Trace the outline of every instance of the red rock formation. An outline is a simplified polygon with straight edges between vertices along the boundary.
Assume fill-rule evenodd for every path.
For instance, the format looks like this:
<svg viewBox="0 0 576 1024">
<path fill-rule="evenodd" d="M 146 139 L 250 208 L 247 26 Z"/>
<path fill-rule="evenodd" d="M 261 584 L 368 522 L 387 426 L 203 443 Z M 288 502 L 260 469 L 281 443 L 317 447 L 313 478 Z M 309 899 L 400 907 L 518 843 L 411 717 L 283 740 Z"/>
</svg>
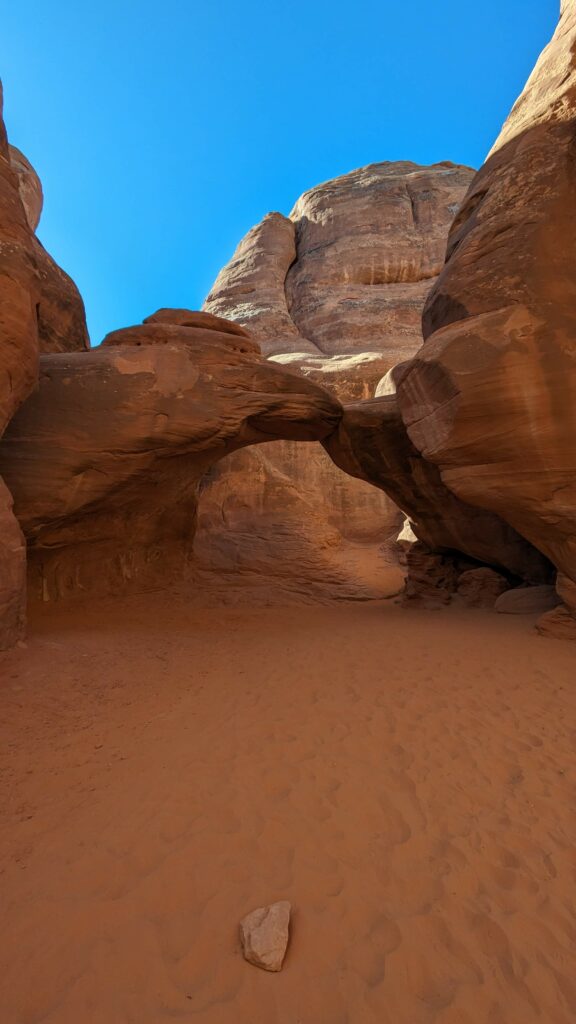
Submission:
<svg viewBox="0 0 576 1024">
<path fill-rule="evenodd" d="M 72 279 L 61 269 L 46 251 L 38 239 L 34 238 L 33 252 L 37 268 L 40 293 L 37 312 L 40 352 L 65 352 L 89 350 L 90 344 L 86 323 L 84 304 L 79 291 Z"/>
<path fill-rule="evenodd" d="M 25 623 L 26 563 L 26 550 L 24 537 L 18 522 L 14 514 L 12 496 L 0 477 L 0 650 L 11 647 L 24 635 Z"/>
<path fill-rule="evenodd" d="M 222 269 L 206 300 L 205 309 L 243 324 L 261 344 L 264 354 L 286 365 L 295 366 L 345 399 L 372 397 L 377 382 L 390 366 L 416 352 L 421 343 L 421 312 L 428 290 L 442 267 L 448 230 L 473 175 L 473 170 L 446 162 L 425 167 L 407 161 L 375 163 L 314 187 L 299 198 L 288 218 L 273 212 L 243 238 L 230 262 Z"/>
<path fill-rule="evenodd" d="M 39 293 L 35 263 L 32 251 L 31 233 L 18 189 L 18 178 L 11 165 L 4 124 L 0 124 L 0 329 L 2 333 L 2 344 L 0 348 L 0 432 L 31 389 L 36 379 L 38 351 L 38 336 L 35 309 Z"/>
<path fill-rule="evenodd" d="M 167 582 L 185 574 L 191 559 L 199 480 L 213 464 L 237 448 L 279 437 L 305 441 L 325 438 L 334 428 L 342 412 L 339 403 L 315 385 L 261 359 L 258 346 L 244 332 L 216 330 L 214 323 L 197 327 L 182 323 L 181 311 L 177 311 L 172 324 L 165 310 L 160 318 L 109 335 L 101 347 L 90 352 L 47 355 L 41 358 L 40 387 L 11 422 L 0 448 L 0 469 L 14 496 L 16 513 L 27 537 L 35 592 L 49 599 L 76 589 L 106 592 Z"/>
<path fill-rule="evenodd" d="M 549 562 L 501 518 L 490 512 L 463 502 L 446 487 L 436 466 L 423 458 L 410 440 L 401 417 L 396 395 L 388 394 L 372 400 L 345 405 L 344 414 L 337 428 L 323 443 L 335 463 L 344 471 L 368 481 L 384 490 L 410 517 L 415 535 L 431 551 L 461 553 L 476 561 L 506 570 L 511 576 L 536 582 L 545 581 L 551 576 Z"/>
<path fill-rule="evenodd" d="M 554 587 L 550 585 L 542 585 L 540 586 L 522 586 L 507 590 L 498 597 L 494 605 L 496 611 L 503 614 L 541 614 L 554 608 L 560 602 Z"/>
<path fill-rule="evenodd" d="M 89 342 L 83 300 L 74 282 L 56 263 L 46 251 L 37 237 L 33 235 L 31 244 L 36 270 L 39 293 L 37 308 L 39 349 L 44 352 L 71 351 L 89 349 Z M 35 232 L 40 219 L 43 203 L 43 194 L 40 179 L 29 161 L 16 147 L 9 146 L 10 163 L 17 176 L 19 192 L 31 232 Z"/>
<path fill-rule="evenodd" d="M 162 308 L 144 319 L 144 324 L 168 324 L 187 327 L 201 328 L 205 330 L 213 330 L 246 338 L 251 338 L 250 333 L 238 324 L 207 312 L 182 309 Z"/>
<path fill-rule="evenodd" d="M 400 408 L 412 442 L 426 460 L 438 467 L 443 483 L 463 501 L 498 514 L 551 560 L 568 579 L 576 582 L 576 296 L 576 166 L 573 155 L 576 124 L 576 7 L 565 3 L 556 34 L 540 58 L 487 161 L 474 180 L 450 233 L 446 266 L 431 293 L 424 312 L 425 347 L 397 379 Z"/>
<path fill-rule="evenodd" d="M 89 345 L 82 300 L 73 282 L 53 261 L 34 234 L 42 208 L 42 188 L 36 172 L 20 151 L 9 146 L 2 117 L 2 95 L 0 86 L 0 435 L 21 403 L 31 391 L 37 380 L 39 351 L 56 351 L 84 349 Z M 22 635 L 25 615 L 25 548 L 23 536 L 13 513 L 11 496 L 0 478 L 0 649 L 10 646 Z"/>
<path fill-rule="evenodd" d="M 333 391 L 341 400 L 370 397 L 378 380 L 392 364 L 416 351 L 421 342 L 420 316 L 426 293 L 442 265 L 448 228 L 473 172 L 447 163 L 424 167 L 405 162 L 373 164 L 313 188 L 298 200 L 289 218 L 273 212 L 247 234 L 215 283 L 204 307 L 248 326 L 270 360 L 295 369 Z M 219 500 L 226 500 L 227 518 L 201 513 L 197 542 L 198 556 L 221 571 L 225 565 L 271 574 L 315 591 L 319 578 L 339 577 L 338 592 L 351 587 L 363 594 L 368 593 L 356 570 L 359 555 L 381 564 L 388 542 L 400 526 L 400 513 L 385 493 L 337 471 L 322 451 L 281 441 L 264 452 L 250 451 L 233 457 L 215 470 L 203 492 L 203 507 L 213 509 Z"/>
<path fill-rule="evenodd" d="M 36 313 L 39 291 L 32 236 L 18 190 L 18 177 L 10 163 L 7 139 L 2 116 L 2 95 L 0 86 L 0 435 L 19 405 L 32 389 L 36 380 L 38 356 L 38 336 Z M 21 532 L 13 515 L 10 495 L 0 479 L 0 649 L 11 645 L 21 636 L 24 619 L 24 577 L 25 555 Z"/>
<path fill-rule="evenodd" d="M 478 567 L 464 571 L 458 578 L 457 592 L 460 599 L 468 606 L 493 609 L 498 598 L 510 589 L 508 579 L 501 574 L 488 567 Z"/>
<path fill-rule="evenodd" d="M 36 231 L 39 223 L 43 206 L 43 194 L 42 185 L 39 177 L 29 160 L 17 147 L 9 145 L 9 157 L 10 163 L 17 176 L 19 193 L 22 201 L 29 226 L 32 232 Z"/>
</svg>

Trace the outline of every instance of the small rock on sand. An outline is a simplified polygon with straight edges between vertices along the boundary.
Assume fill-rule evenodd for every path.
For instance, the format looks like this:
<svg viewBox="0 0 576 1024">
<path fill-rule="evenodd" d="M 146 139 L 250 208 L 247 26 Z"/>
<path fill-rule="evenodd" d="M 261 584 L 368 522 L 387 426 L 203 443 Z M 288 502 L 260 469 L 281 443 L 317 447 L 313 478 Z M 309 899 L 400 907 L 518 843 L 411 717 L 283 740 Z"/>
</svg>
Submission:
<svg viewBox="0 0 576 1024">
<path fill-rule="evenodd" d="M 257 908 L 241 920 L 240 931 L 244 957 L 247 961 L 266 970 L 276 972 L 281 970 L 289 939 L 289 926 L 291 907 L 289 901 L 280 901 L 268 906 Z"/>
</svg>

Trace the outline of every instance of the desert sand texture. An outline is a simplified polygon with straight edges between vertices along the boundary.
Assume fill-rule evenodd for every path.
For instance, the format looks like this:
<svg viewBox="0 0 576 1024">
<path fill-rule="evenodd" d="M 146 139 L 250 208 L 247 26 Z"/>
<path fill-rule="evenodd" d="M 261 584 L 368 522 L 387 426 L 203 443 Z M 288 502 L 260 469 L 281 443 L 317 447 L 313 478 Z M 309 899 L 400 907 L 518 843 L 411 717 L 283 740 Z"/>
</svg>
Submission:
<svg viewBox="0 0 576 1024">
<path fill-rule="evenodd" d="M 282 607 L 193 607 L 182 593 L 155 595 L 36 609 L 26 645 L 1 656 L 2 748 L 0 1020 L 5 1024 L 160 1024 L 165 1021 L 236 1024 L 572 1024 L 576 1018 L 576 939 L 575 656 L 573 644 L 534 636 L 531 617 L 449 608 L 436 612 L 400 609 L 393 600 Z M 242 959 L 237 925 L 245 913 L 275 900 L 289 900 L 293 907 L 290 943 L 282 972 L 267 974 Z"/>
</svg>

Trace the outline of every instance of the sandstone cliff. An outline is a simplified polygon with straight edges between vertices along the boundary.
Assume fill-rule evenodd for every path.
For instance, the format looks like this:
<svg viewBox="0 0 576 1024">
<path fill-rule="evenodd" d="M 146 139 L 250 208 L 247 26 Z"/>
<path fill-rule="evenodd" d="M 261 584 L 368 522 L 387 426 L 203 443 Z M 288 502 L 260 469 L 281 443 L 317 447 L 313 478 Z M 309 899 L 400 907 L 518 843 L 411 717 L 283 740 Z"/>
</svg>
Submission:
<svg viewBox="0 0 576 1024">
<path fill-rule="evenodd" d="M 438 467 L 442 479 L 451 492 L 472 505 L 496 513 L 549 558 L 568 581 L 576 582 L 576 167 L 573 154 L 576 123 L 576 7 L 566 3 L 554 38 L 544 51 L 482 169 L 475 178 L 450 232 L 446 265 L 428 299 L 423 318 L 425 345 L 398 378 L 398 402 L 411 440 L 427 461 Z"/>
<path fill-rule="evenodd" d="M 421 344 L 421 312 L 427 292 L 442 267 L 449 226 L 474 172 L 446 162 L 428 167 L 403 162 L 374 164 L 315 187 L 299 198 L 289 217 L 272 212 L 241 241 L 230 263 L 221 271 L 205 303 L 205 309 L 229 317 L 248 328 L 271 361 L 294 369 L 328 388 L 343 401 L 371 397 L 380 378 L 396 362 L 414 353 Z M 337 593 L 367 591 L 357 567 L 360 551 L 371 544 L 373 560 L 401 525 L 397 507 L 384 493 L 337 471 L 323 452 L 285 443 L 231 457 L 212 474 L 204 487 L 197 540 L 198 558 L 213 567 L 272 573 L 314 590 L 319 577 L 338 579 Z"/>
<path fill-rule="evenodd" d="M 576 10 L 566 3 L 554 38 L 544 51 L 482 169 L 474 179 L 450 230 L 445 267 L 431 290 L 423 313 L 424 345 L 416 355 L 388 372 L 380 383 L 375 401 L 347 406 L 337 431 L 325 443 L 336 464 L 387 490 L 411 516 L 414 533 L 426 546 L 415 549 L 420 579 L 425 559 L 429 572 L 457 587 L 463 556 L 505 572 L 500 582 L 490 577 L 495 592 L 505 581 L 544 582 L 557 569 L 557 593 L 565 605 L 546 613 L 539 628 L 548 634 L 576 637 L 576 379 L 573 371 L 576 354 L 576 202 L 573 142 L 576 113 Z M 475 581 L 487 580 L 486 569 L 473 570 Z"/>
<path fill-rule="evenodd" d="M 9 146 L 2 117 L 2 95 L 0 86 L 0 436 L 13 415 L 37 382 L 39 351 L 85 349 L 88 345 L 83 303 L 74 283 L 54 262 L 34 234 L 42 209 L 42 191 L 39 179 L 28 160 L 16 149 Z M 11 645 L 23 634 L 25 614 L 25 544 L 20 528 L 12 510 L 12 497 L 0 477 L 0 649 Z"/>
<path fill-rule="evenodd" d="M 45 249 L 37 237 L 33 235 L 30 243 L 35 264 L 39 292 L 37 308 L 39 350 L 43 352 L 74 351 L 90 348 L 83 300 L 74 282 L 58 265 Z M 43 204 L 43 191 L 39 177 L 27 158 L 15 146 L 9 146 L 10 163 L 17 176 L 19 194 L 30 229 L 34 233 L 40 221 Z"/>
<path fill-rule="evenodd" d="M 421 310 L 430 287 L 443 265 L 448 229 L 474 174 L 469 168 L 446 163 L 423 167 L 407 162 L 373 164 L 322 184 L 303 194 L 288 217 L 272 212 L 241 241 L 230 263 L 222 269 L 206 300 L 204 309 L 243 324 L 260 343 L 265 355 L 285 364 L 289 363 L 346 399 L 371 397 L 377 383 L 389 367 L 415 353 L 421 344 Z"/>
<path fill-rule="evenodd" d="M 33 238 L 20 196 L 18 175 L 11 164 L 7 139 L 2 116 L 2 94 L 0 85 L 0 435 L 20 404 L 33 388 L 36 378 L 39 347 L 36 308 L 39 298 L 39 285 L 33 253 Z M 0 648 L 11 645 L 21 636 L 24 622 L 25 566 L 25 550 L 23 537 L 13 513 L 11 496 L 0 478 Z"/>
</svg>

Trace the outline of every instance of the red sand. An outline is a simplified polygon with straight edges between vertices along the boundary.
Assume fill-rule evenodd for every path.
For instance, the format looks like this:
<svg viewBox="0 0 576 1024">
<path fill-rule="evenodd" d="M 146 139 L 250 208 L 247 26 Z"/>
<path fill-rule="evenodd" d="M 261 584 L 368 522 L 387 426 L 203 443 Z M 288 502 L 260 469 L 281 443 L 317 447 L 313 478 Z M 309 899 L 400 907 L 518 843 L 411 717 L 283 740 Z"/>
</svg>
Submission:
<svg viewBox="0 0 576 1024">
<path fill-rule="evenodd" d="M 531 619 L 449 609 L 438 613 L 401 610 L 390 602 L 262 609 L 192 609 L 177 597 L 151 595 L 74 611 L 49 609 L 36 616 L 27 647 L 0 658 L 3 709 L 1 865 L 3 939 L 0 960 L 0 1020 L 6 1024 L 154 1024 L 171 1020 L 223 1024 L 572 1024 L 576 1018 L 575 757 L 576 649 L 567 643 L 547 641 L 530 633 Z M 294 907 L 291 945 L 281 974 L 268 975 L 244 962 L 239 950 L 238 921 L 255 906 L 288 898 Z"/>
</svg>

